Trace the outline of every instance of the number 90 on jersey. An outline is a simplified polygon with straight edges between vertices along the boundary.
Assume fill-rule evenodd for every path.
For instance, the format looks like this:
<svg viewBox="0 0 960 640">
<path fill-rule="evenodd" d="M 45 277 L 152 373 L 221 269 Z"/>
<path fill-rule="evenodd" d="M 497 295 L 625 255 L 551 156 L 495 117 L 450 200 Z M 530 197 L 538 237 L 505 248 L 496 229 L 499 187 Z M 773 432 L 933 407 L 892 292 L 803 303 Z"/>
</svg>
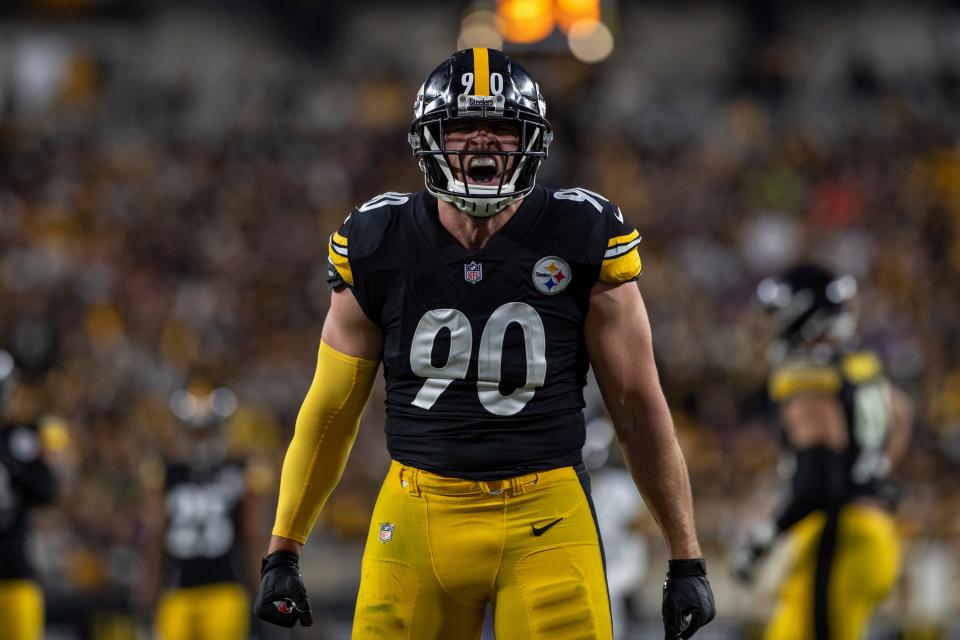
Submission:
<svg viewBox="0 0 960 640">
<path fill-rule="evenodd" d="M 496 309 L 483 328 L 477 358 L 477 390 L 480 403 L 490 413 L 500 416 L 511 416 L 521 411 L 545 382 L 547 370 L 546 353 L 546 340 L 543 322 L 534 308 L 522 302 L 510 302 Z M 426 379 L 411 404 L 430 411 L 453 380 L 466 380 L 473 352 L 473 331 L 466 315 L 455 309 L 436 309 L 426 312 L 419 322 L 412 340 L 410 355 L 411 370 L 418 376 Z M 500 389 L 505 334 L 511 323 L 517 324 L 523 332 L 526 363 L 526 378 L 524 384 L 505 396 Z M 439 367 L 432 366 L 431 356 L 436 338 L 443 329 L 450 331 L 450 351 L 444 365 Z"/>
</svg>

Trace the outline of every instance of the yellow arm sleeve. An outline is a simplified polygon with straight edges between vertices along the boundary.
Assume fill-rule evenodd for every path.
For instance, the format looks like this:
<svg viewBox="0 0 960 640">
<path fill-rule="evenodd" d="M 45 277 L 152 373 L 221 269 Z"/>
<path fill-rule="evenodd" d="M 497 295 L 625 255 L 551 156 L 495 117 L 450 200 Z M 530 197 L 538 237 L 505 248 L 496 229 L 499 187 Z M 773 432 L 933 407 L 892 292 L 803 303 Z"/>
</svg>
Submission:
<svg viewBox="0 0 960 640">
<path fill-rule="evenodd" d="M 321 341 L 315 376 L 298 415 L 294 435 L 285 457 L 281 474 L 279 500 L 273 534 L 304 543 L 314 525 L 325 502 L 341 477 L 356 436 L 362 412 L 371 392 L 379 362 L 344 355 Z"/>
</svg>

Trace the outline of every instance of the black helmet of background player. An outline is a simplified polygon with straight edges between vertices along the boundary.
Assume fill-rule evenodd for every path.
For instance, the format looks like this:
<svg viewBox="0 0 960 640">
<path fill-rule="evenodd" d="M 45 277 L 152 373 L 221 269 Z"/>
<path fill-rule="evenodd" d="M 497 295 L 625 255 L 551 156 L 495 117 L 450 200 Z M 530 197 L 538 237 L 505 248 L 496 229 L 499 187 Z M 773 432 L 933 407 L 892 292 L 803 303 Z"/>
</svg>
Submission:
<svg viewBox="0 0 960 640">
<path fill-rule="evenodd" d="M 175 391 L 170 398 L 170 408 L 181 424 L 186 428 L 189 438 L 187 445 L 187 457 L 192 464 L 202 467 L 213 466 L 223 461 L 227 453 L 227 444 L 220 428 L 237 410 L 237 398 L 230 389 L 223 387 L 212 388 L 208 383 L 194 381 L 186 388 Z"/>
<path fill-rule="evenodd" d="M 414 107 L 414 118 L 408 138 L 425 178 L 427 190 L 437 198 L 450 202 L 463 212 L 476 217 L 486 217 L 496 214 L 521 198 L 533 189 L 540 163 L 546 156 L 553 134 L 546 117 L 546 104 L 538 85 L 525 69 L 497 49 L 475 48 L 457 52 L 432 72 L 418 91 Z M 449 151 L 445 149 L 445 129 L 455 120 L 478 120 L 516 123 L 519 133 L 519 148 L 515 151 Z M 465 155 L 478 156 L 502 156 L 504 168 L 496 185 L 469 184 L 466 177 L 470 168 L 462 166 Z M 449 162 L 459 163 L 459 174 L 464 180 L 456 179 Z"/>
<path fill-rule="evenodd" d="M 760 282 L 757 289 L 757 297 L 766 310 L 776 318 L 778 335 L 773 345 L 772 358 L 782 357 L 795 350 L 821 345 L 833 347 L 843 346 L 854 338 L 856 329 L 856 317 L 852 302 L 857 292 L 857 281 L 850 275 L 839 276 L 819 266 L 811 264 L 801 264 L 791 268 L 779 278 L 767 278 Z"/>
<path fill-rule="evenodd" d="M 15 361 L 12 355 L 8 352 L 4 350 L 0 350 L 0 418 L 6 416 L 11 409 L 12 400 L 17 383 L 17 369 Z"/>
</svg>

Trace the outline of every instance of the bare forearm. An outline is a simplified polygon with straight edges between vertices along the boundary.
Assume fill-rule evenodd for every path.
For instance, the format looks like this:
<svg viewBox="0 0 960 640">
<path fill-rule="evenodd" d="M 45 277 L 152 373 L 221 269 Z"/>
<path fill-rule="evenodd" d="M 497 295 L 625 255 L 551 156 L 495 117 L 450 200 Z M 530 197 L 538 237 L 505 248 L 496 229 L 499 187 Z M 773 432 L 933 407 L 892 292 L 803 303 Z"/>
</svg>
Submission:
<svg viewBox="0 0 960 640">
<path fill-rule="evenodd" d="M 615 426 L 631 474 L 668 543 L 671 559 L 687 559 L 701 556 L 695 530 L 689 475 L 678 443 L 667 403 L 661 389 L 655 364 L 649 323 L 640 293 L 635 284 L 609 288 L 597 284 L 592 292 L 591 307 L 585 327 L 585 338 L 588 352 L 604 402 Z M 637 345 L 632 349 L 624 349 L 622 345 Z"/>
<path fill-rule="evenodd" d="M 619 430 L 620 441 L 632 476 L 661 530 L 668 545 L 671 559 L 699 557 L 701 553 L 695 530 L 691 488 L 686 464 L 668 416 L 665 422 L 655 426 L 635 425 L 631 428 Z"/>
</svg>

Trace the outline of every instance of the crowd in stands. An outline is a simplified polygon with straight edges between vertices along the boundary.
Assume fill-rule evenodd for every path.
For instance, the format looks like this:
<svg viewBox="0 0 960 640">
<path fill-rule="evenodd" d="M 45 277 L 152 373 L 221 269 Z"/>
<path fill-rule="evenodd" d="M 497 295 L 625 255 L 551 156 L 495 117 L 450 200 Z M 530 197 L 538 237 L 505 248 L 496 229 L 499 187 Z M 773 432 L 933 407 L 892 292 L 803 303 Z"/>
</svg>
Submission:
<svg viewBox="0 0 960 640">
<path fill-rule="evenodd" d="M 112 127 L 106 90 L 65 94 L 49 113 L 49 121 L 9 111 L 0 117 L 0 341 L 19 358 L 44 419 L 64 424 L 71 441 L 60 468 L 66 479 L 58 506 L 36 517 L 38 557 L 45 583 L 54 595 L 123 593 L 138 582 L 144 462 L 187 445 L 169 409 L 170 394 L 198 376 L 235 390 L 242 408 L 227 426 L 232 447 L 278 467 L 309 381 L 328 297 L 326 240 L 352 208 L 383 191 L 417 191 L 423 183 L 406 142 L 407 113 L 418 78 L 396 77 L 395 85 L 362 87 L 351 125 L 336 131 L 300 132 L 271 124 L 270 115 L 198 135 L 179 129 L 171 106 L 190 100 L 189 87 L 179 86 L 141 106 L 137 118 Z M 539 179 L 548 186 L 589 188 L 614 200 L 643 235 L 641 289 L 651 316 L 659 368 L 693 478 L 700 535 L 717 574 L 734 539 L 772 502 L 779 440 L 764 395 L 770 325 L 751 299 L 758 281 L 799 259 L 814 259 L 859 279 L 862 342 L 882 355 L 891 377 L 906 389 L 917 405 L 915 438 L 899 476 L 903 496 L 897 519 L 909 554 L 960 537 L 960 330 L 960 151 L 955 124 L 938 110 L 923 112 L 894 90 L 859 95 L 844 107 L 849 126 L 835 136 L 789 120 L 783 106 L 746 91 L 715 103 L 707 131 L 653 142 L 631 121 L 592 127 L 588 118 L 565 112 L 599 94 L 588 84 L 556 101 L 557 144 Z M 360 545 L 385 463 L 380 392 L 375 392 L 345 477 L 317 533 L 317 545 Z M 910 616 L 910 574 L 887 610 Z M 957 576 L 942 590 L 960 602 Z M 310 578 L 322 582 L 337 572 L 315 571 Z"/>
</svg>

